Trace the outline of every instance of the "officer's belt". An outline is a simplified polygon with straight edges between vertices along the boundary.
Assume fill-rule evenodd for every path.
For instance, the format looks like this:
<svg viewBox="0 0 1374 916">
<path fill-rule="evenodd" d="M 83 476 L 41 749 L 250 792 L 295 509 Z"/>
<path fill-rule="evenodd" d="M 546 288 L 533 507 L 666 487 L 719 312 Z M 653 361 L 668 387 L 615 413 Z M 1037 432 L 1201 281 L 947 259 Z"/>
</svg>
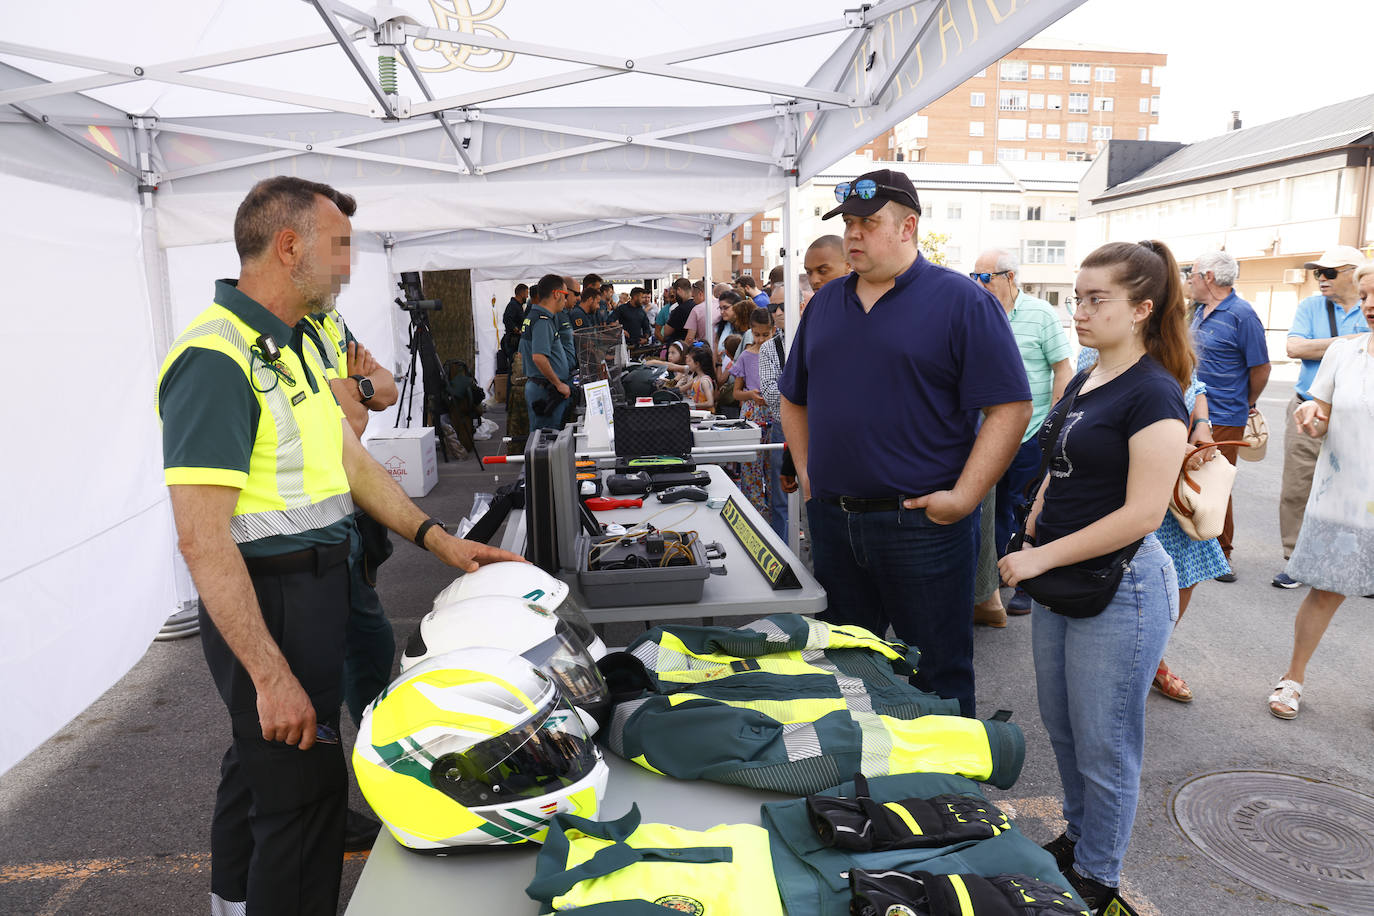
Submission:
<svg viewBox="0 0 1374 916">
<path fill-rule="evenodd" d="M 292 552 L 262 557 L 245 557 L 244 562 L 250 574 L 254 576 L 282 575 L 312 571 L 318 578 L 331 568 L 347 561 L 349 554 L 349 541 L 345 539 L 335 544 L 315 546 Z"/>
</svg>

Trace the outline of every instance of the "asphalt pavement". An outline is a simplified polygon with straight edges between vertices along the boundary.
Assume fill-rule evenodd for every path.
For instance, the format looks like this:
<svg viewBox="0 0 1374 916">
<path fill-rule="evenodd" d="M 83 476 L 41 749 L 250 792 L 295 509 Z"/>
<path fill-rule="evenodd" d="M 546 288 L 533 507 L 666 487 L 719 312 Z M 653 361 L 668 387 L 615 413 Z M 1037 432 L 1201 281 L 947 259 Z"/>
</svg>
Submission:
<svg viewBox="0 0 1374 916">
<path fill-rule="evenodd" d="M 1124 888 L 1142 916 L 1213 914 L 1284 916 L 1313 910 L 1256 889 L 1214 862 L 1183 835 L 1170 811 L 1178 789 L 1200 775 L 1221 771 L 1269 771 L 1292 774 L 1374 796 L 1374 775 L 1370 768 L 1374 705 L 1367 655 L 1374 601 L 1353 597 L 1339 610 L 1309 670 L 1301 714 L 1292 722 L 1272 718 L 1264 701 L 1288 661 L 1294 615 L 1305 590 L 1283 591 L 1269 585 L 1283 563 L 1277 528 L 1283 410 L 1294 373 L 1291 366 L 1277 366 L 1262 406 L 1275 434 L 1263 462 L 1242 462 L 1235 489 L 1237 583 L 1201 583 L 1166 655 L 1174 671 L 1186 679 L 1198 698 L 1186 706 L 1152 693 L 1148 708 L 1147 747 L 1139 810 L 1125 870 Z M 228 742 L 228 722 L 203 662 L 198 638 L 152 644 L 144 658 L 103 697 L 0 779 L 0 915 L 206 913 L 209 887 L 208 826 L 219 760 Z M 989 795 L 1014 810 L 1022 830 L 1039 842 L 1058 834 L 1058 775 L 1036 707 L 1029 618 L 1021 617 L 1002 630 L 979 628 L 975 639 L 980 714 L 1010 708 L 1027 737 L 1027 764 L 1016 787 Z M 454 577 L 432 557 L 395 536 L 396 553 L 380 570 L 379 592 L 396 628 L 398 651 L 436 595 Z M 467 515 L 473 495 L 514 477 L 512 469 L 496 474 L 470 461 L 440 465 L 438 487 L 419 503 L 429 513 L 451 521 Z M 1308 827 L 1313 847 L 1332 860 L 1364 854 L 1323 836 L 1320 824 Z M 341 913 L 367 857 L 356 853 L 345 862 Z M 643 627 L 625 623 L 608 628 L 607 644 L 622 645 Z M 1345 879 L 1354 890 L 1368 891 L 1374 874 L 1359 872 Z M 1353 904 L 1322 912 L 1374 913 Z M 345 715 L 346 747 L 354 735 Z M 482 453 L 492 454 L 498 443 L 485 442 Z"/>
</svg>

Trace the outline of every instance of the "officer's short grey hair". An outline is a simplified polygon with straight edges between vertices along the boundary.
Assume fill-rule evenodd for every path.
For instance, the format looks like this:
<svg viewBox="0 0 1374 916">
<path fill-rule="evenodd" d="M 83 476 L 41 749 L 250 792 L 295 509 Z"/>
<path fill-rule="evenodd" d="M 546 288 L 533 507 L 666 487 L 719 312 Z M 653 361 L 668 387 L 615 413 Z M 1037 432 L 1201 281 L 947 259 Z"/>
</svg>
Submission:
<svg viewBox="0 0 1374 916">
<path fill-rule="evenodd" d="M 1016 253 L 1005 249 L 990 249 L 988 253 L 995 254 L 995 259 L 994 270 L 998 272 L 1005 271 L 1014 271 L 1019 277 L 1020 265 L 1019 258 Z"/>
<path fill-rule="evenodd" d="M 1193 271 L 1200 274 L 1212 273 L 1214 281 L 1218 286 L 1233 287 L 1238 277 L 1239 271 L 1239 265 L 1235 258 L 1225 251 L 1214 251 L 1199 255 L 1195 260 L 1193 266 Z"/>
</svg>

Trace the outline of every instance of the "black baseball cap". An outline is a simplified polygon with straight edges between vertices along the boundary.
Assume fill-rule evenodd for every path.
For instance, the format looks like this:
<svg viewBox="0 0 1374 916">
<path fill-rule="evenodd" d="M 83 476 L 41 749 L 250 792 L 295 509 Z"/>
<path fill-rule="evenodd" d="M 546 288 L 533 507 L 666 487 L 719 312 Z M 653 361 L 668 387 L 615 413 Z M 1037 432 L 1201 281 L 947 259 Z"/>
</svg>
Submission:
<svg viewBox="0 0 1374 916">
<path fill-rule="evenodd" d="M 872 180 L 876 186 L 875 196 L 866 200 L 853 193 L 836 207 L 824 215 L 822 219 L 828 219 L 843 213 L 859 216 L 869 216 L 877 212 L 890 200 L 912 208 L 919 215 L 922 211 L 916 189 L 905 173 L 887 168 L 866 173 L 848 183 L 852 186 L 864 180 Z"/>
</svg>

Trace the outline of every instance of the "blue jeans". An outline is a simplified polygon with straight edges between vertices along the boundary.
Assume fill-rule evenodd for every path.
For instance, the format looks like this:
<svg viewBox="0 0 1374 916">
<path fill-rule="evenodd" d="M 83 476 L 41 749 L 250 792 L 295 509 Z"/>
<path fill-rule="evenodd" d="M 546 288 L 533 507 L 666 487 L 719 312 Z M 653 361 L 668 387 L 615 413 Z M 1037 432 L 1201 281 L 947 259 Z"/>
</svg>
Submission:
<svg viewBox="0 0 1374 916">
<path fill-rule="evenodd" d="M 1032 607 L 1032 642 L 1040 712 L 1052 743 L 1064 791 L 1063 811 L 1068 838 L 1077 840 L 1074 867 L 1082 874 L 1110 886 L 1117 886 L 1137 807 L 1144 740 L 1146 698 L 1178 613 L 1178 584 L 1172 561 L 1151 533 L 1139 549 L 1109 606 L 1097 617 L 1074 619 L 1058 615 L 1036 602 Z"/>
<path fill-rule="evenodd" d="M 394 633 L 382 607 L 375 588 L 367 582 L 364 572 L 363 544 L 356 527 L 351 534 L 349 563 L 350 605 L 346 628 L 346 641 L 344 671 L 344 700 L 355 725 L 360 723 L 363 710 L 390 682 L 395 649 Z"/>
<path fill-rule="evenodd" d="M 995 519 L 996 554 L 999 558 L 1005 554 L 1007 542 L 1018 529 L 1016 510 L 1025 502 L 1022 491 L 1039 470 L 1042 460 L 1042 454 L 1037 438 L 1034 437 L 1020 446 L 1007 470 L 995 486 L 996 502 Z"/>
<path fill-rule="evenodd" d="M 959 701 L 962 715 L 972 717 L 975 712 L 973 653 L 973 590 L 977 551 L 978 511 L 946 527 L 930 521 L 922 508 L 880 512 L 848 513 L 839 506 L 813 498 L 805 504 L 810 523 L 815 577 L 827 591 L 828 607 L 819 617 L 827 622 L 857 624 L 882 637 L 890 624 L 900 640 L 920 649 L 920 667 L 911 682 L 919 689 Z"/>
<path fill-rule="evenodd" d="M 788 495 L 782 490 L 780 480 L 783 457 L 782 450 L 767 452 L 769 499 L 771 514 L 771 527 L 785 542 L 787 538 L 788 518 Z M 775 421 L 770 424 L 766 441 L 772 443 L 783 443 L 785 439 L 780 421 Z"/>
</svg>

